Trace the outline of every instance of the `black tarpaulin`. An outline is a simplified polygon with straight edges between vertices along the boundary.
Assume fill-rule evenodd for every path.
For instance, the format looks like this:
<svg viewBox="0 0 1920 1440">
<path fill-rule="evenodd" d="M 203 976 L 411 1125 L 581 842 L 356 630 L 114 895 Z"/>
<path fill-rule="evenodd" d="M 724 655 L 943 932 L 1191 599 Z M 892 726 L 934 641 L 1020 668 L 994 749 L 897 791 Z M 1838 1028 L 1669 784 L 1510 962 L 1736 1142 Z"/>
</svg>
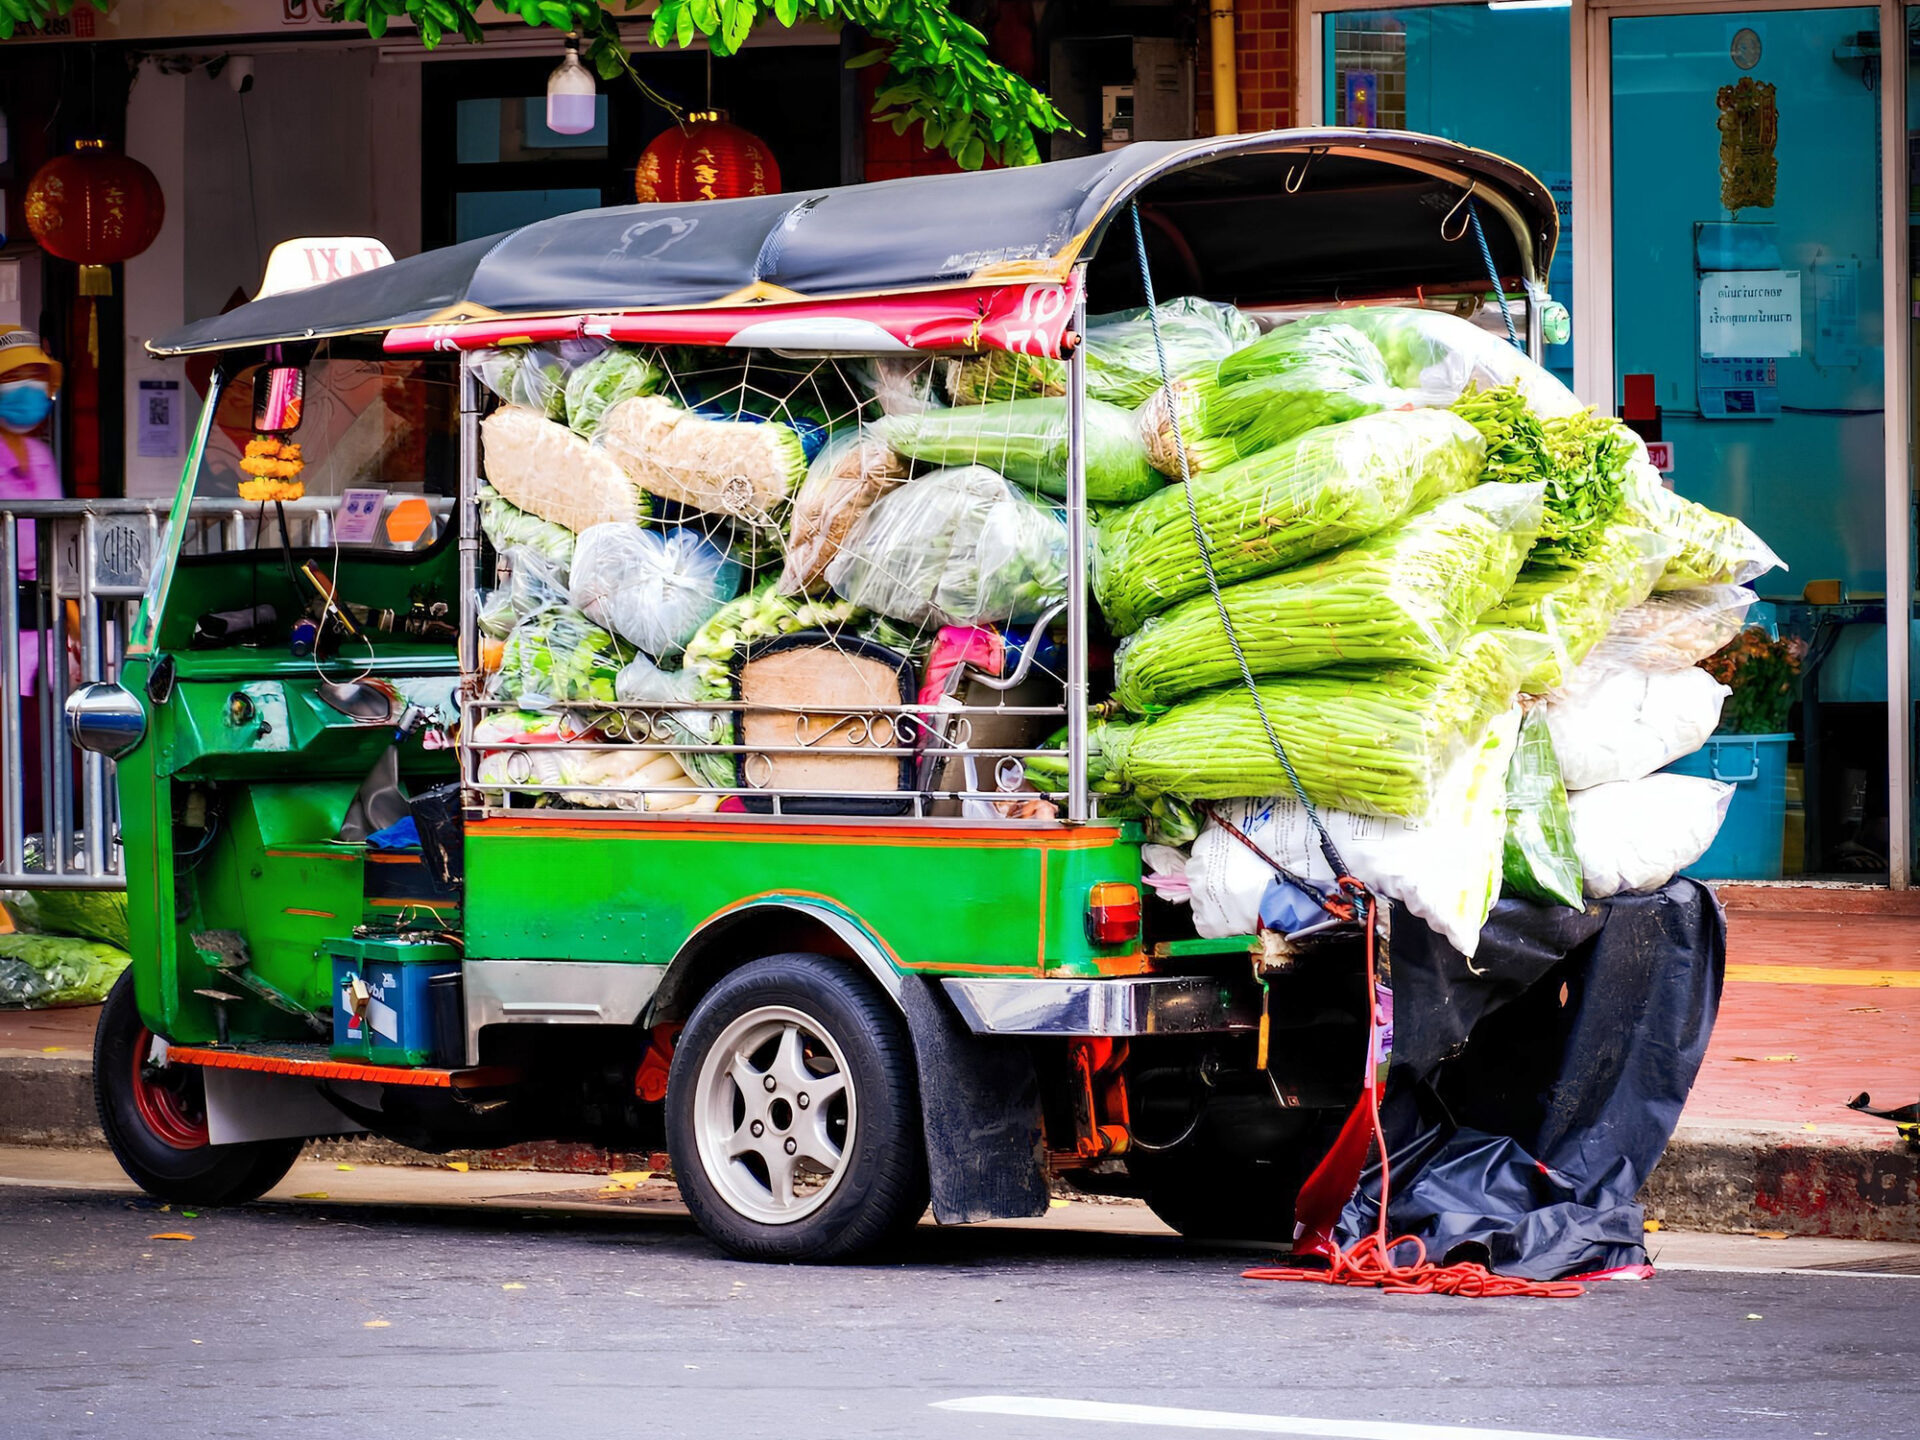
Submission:
<svg viewBox="0 0 1920 1440">
<path fill-rule="evenodd" d="M 1059 281 L 1082 260 L 1092 263 L 1091 300 L 1097 310 L 1131 304 L 1139 286 L 1130 229 L 1102 251 L 1111 225 L 1136 198 L 1148 220 L 1155 265 L 1177 292 L 1251 305 L 1457 286 L 1486 289 L 1487 271 L 1462 201 L 1471 196 L 1503 283 L 1543 280 L 1558 236 L 1556 204 L 1539 180 L 1505 159 L 1435 138 L 1399 132 L 1296 130 L 1200 141 L 1152 142 L 1042 165 L 729 200 L 626 206 L 576 212 L 291 294 L 253 302 L 150 341 L 154 354 L 171 355 L 386 330 L 423 321 L 617 312 L 890 294 L 972 284 Z"/>
<path fill-rule="evenodd" d="M 1710 889 L 1680 878 L 1657 892 L 1619 896 L 1578 911 L 1504 899 L 1494 908 L 1472 963 L 1398 906 L 1393 917 L 1391 968 L 1395 1023 L 1393 1062 L 1381 1110 L 1390 1163 L 1389 1233 L 1421 1237 L 1434 1261 L 1473 1259 L 1501 1272 L 1543 1280 L 1645 1261 L 1639 1191 L 1666 1147 L 1706 1051 L 1725 975 L 1724 920 Z M 1374 1166 L 1342 1217 L 1337 1238 L 1344 1247 L 1375 1228 L 1380 1174 Z"/>
</svg>

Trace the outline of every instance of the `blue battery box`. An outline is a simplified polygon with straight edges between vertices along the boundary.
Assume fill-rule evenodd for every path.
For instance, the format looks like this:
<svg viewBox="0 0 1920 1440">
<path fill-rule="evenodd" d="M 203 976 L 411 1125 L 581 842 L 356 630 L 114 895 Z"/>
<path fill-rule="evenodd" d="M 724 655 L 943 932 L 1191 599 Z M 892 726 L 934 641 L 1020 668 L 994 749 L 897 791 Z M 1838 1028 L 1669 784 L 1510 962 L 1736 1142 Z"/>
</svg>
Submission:
<svg viewBox="0 0 1920 1440">
<path fill-rule="evenodd" d="M 463 1054 L 464 1036 L 442 1035 L 435 1022 L 436 1008 L 443 1017 L 458 1014 L 458 1007 L 435 1006 L 434 989 L 458 983 L 461 961 L 455 948 L 442 942 L 417 940 L 400 935 L 329 940 L 334 994 L 331 1058 L 381 1065 L 418 1067 Z"/>
</svg>

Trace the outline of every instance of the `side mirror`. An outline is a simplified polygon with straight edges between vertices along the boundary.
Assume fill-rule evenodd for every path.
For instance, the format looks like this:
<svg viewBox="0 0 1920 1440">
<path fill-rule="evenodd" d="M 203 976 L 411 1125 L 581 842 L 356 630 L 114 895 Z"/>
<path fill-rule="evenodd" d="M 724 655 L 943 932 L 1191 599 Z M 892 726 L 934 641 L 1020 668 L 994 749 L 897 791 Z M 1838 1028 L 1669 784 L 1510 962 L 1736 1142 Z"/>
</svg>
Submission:
<svg viewBox="0 0 1920 1440">
<path fill-rule="evenodd" d="M 295 432 L 301 424 L 304 392 L 304 371 L 298 367 L 270 366 L 257 370 L 253 376 L 252 427 L 257 434 L 265 436 L 286 436 Z"/>
</svg>

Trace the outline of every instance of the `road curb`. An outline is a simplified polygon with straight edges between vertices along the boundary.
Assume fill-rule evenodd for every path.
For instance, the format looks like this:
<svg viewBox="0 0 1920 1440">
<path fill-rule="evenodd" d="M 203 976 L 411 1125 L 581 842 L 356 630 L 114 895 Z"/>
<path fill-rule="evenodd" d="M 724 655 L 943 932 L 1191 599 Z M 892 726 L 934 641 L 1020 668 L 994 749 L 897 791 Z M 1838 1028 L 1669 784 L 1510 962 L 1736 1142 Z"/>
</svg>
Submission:
<svg viewBox="0 0 1920 1440">
<path fill-rule="evenodd" d="M 1668 1227 L 1727 1232 L 1780 1230 L 1794 1234 L 1920 1242 L 1920 1159 L 1902 1145 L 1890 1125 L 1884 1140 L 1865 1132 L 1824 1137 L 1773 1127 L 1684 1122 L 1641 1194 L 1649 1217 Z M 0 1143 L 95 1149 L 105 1144 L 94 1111 L 89 1055 L 0 1052 Z M 664 1169 L 664 1157 L 562 1142 L 527 1144 L 500 1150 L 427 1155 L 378 1139 L 323 1141 L 309 1152 L 316 1158 L 364 1164 L 444 1165 L 451 1161 L 486 1170 L 533 1170 L 569 1174 Z"/>
</svg>

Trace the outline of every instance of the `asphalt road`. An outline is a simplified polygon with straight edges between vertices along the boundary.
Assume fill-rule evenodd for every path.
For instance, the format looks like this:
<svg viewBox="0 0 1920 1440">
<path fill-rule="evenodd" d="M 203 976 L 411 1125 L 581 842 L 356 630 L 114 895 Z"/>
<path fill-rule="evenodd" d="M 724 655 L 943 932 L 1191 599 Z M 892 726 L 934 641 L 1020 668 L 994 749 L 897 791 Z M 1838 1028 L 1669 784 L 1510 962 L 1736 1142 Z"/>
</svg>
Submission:
<svg viewBox="0 0 1920 1440">
<path fill-rule="evenodd" d="M 1607 1283 L 1572 1301 L 1475 1301 L 1371 1294 L 1241 1280 L 1247 1257 L 1138 1234 L 926 1228 L 890 1263 L 828 1269 L 759 1267 L 723 1259 L 679 1215 L 293 1201 L 187 1216 L 124 1193 L 14 1185 L 0 1190 L 0 1437 L 476 1437 L 990 1437 L 994 1440 L 1277 1434 L 1368 1440 L 1463 1440 L 1523 1432 L 1643 1440 L 1920 1436 L 1920 1278 L 1673 1272 L 1646 1283 Z"/>
</svg>

